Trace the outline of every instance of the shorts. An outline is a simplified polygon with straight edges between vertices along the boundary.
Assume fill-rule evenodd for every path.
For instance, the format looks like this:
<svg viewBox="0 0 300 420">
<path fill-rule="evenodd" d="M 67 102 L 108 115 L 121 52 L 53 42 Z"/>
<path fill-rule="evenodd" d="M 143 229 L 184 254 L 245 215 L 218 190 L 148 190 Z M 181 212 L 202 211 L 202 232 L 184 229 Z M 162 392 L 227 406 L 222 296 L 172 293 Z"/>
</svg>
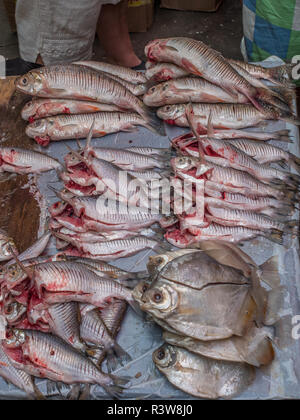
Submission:
<svg viewBox="0 0 300 420">
<path fill-rule="evenodd" d="M 39 55 L 41 56 L 45 65 L 56 64 L 91 59 L 93 50 L 93 44 L 95 37 L 96 29 L 102 5 L 107 4 L 117 4 L 121 0 L 18 0 L 16 8 L 16 18 L 19 42 L 20 55 L 23 60 L 35 63 Z"/>
</svg>

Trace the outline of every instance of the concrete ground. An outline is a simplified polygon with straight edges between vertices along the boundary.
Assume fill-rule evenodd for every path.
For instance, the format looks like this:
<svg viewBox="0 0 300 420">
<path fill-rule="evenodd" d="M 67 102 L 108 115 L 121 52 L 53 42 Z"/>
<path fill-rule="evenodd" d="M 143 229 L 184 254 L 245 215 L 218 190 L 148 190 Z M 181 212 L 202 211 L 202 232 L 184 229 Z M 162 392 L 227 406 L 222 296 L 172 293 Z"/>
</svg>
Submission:
<svg viewBox="0 0 300 420">
<path fill-rule="evenodd" d="M 156 1 L 156 10 L 154 22 L 149 31 L 145 33 L 133 33 L 132 36 L 134 47 L 139 57 L 143 58 L 144 47 L 148 41 L 157 38 L 161 38 L 173 36 L 183 36 L 190 37 L 201 40 L 218 50 L 222 52 L 225 56 L 238 59 L 241 58 L 240 47 L 240 43 L 242 36 L 242 9 L 240 0 L 225 0 L 217 12 L 213 13 L 192 12 L 163 9 L 159 7 L 159 1 Z M 18 49 L 17 36 L 11 32 L 2 0 L 0 0 L 0 54 L 8 58 L 13 58 L 18 56 Z M 100 45 L 98 39 L 95 42 L 95 59 L 102 59 L 106 57 Z"/>
</svg>

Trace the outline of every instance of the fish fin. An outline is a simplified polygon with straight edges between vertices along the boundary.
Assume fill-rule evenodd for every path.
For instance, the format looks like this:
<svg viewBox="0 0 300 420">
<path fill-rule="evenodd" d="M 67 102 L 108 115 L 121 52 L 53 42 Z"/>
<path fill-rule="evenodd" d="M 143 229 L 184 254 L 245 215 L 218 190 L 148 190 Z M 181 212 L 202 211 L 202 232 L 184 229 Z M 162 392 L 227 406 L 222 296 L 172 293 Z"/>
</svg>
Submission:
<svg viewBox="0 0 300 420">
<path fill-rule="evenodd" d="M 122 366 L 128 364 L 132 359 L 130 355 L 116 342 L 115 341 L 113 346 L 107 354 L 107 362 L 109 366 L 110 362 L 110 360 L 115 367 L 118 363 L 122 365 Z M 115 370 L 116 369 L 112 369 L 111 371 Z"/>
<path fill-rule="evenodd" d="M 286 101 L 286 100 L 278 95 L 276 95 L 272 93 L 266 89 L 262 88 L 258 88 L 257 91 L 257 98 L 276 107 L 277 108 L 282 110 L 286 112 L 291 112 L 291 110 L 290 106 Z"/>
<path fill-rule="evenodd" d="M 278 130 L 273 133 L 273 140 L 281 141 L 284 142 L 293 143 L 292 139 L 290 137 L 290 130 Z"/>
<path fill-rule="evenodd" d="M 294 102 L 296 98 L 296 94 L 295 89 L 284 87 L 275 87 L 271 88 L 271 90 L 273 93 L 279 96 L 279 98 L 283 98 L 283 99 L 289 106 L 291 111 L 294 107 Z"/>
<path fill-rule="evenodd" d="M 290 166 L 292 168 L 298 172 L 300 175 L 300 158 L 291 153 L 289 153 L 289 158 L 288 163 Z"/>
<path fill-rule="evenodd" d="M 283 309 L 284 305 L 284 301 L 286 293 L 286 288 L 283 286 L 281 286 L 271 290 L 267 293 L 268 298 L 267 299 L 267 305 L 264 323 L 267 326 L 275 324 L 280 318 L 280 311 Z"/>
<path fill-rule="evenodd" d="M 267 296 L 267 291 L 261 287 L 260 277 L 259 276 L 255 267 L 252 271 L 251 276 L 251 285 L 252 283 L 251 291 L 251 295 L 254 300 L 255 301 L 257 310 L 256 311 L 256 316 L 255 320 L 257 325 L 261 328 L 264 322 L 268 299 Z"/>
<path fill-rule="evenodd" d="M 269 80 L 276 84 L 287 87 L 295 87 L 295 86 L 292 82 L 291 84 L 292 75 L 292 71 L 294 67 L 294 65 L 290 64 L 283 64 L 285 65 L 269 68 L 268 70 Z"/>
<path fill-rule="evenodd" d="M 203 163 L 205 161 L 205 157 L 203 148 L 201 144 L 201 139 L 197 131 L 197 125 L 195 121 L 194 120 L 194 113 L 192 103 L 189 103 L 187 107 L 186 108 L 186 112 L 185 112 L 187 120 L 194 136 L 195 136 L 198 143 L 198 147 L 199 157 L 200 163 Z M 198 173 L 198 168 L 197 171 Z"/>
<path fill-rule="evenodd" d="M 268 233 L 264 236 L 273 242 L 278 244 L 283 245 L 283 232 L 279 231 L 274 231 L 270 233 Z"/>
<path fill-rule="evenodd" d="M 88 154 L 91 149 L 91 141 L 93 137 L 93 133 L 95 125 L 95 118 L 93 118 L 93 121 L 89 131 L 88 136 L 86 142 L 86 144 L 84 148 L 84 157 L 87 158 L 88 156 Z"/>
<path fill-rule="evenodd" d="M 161 136 L 165 136 L 165 131 L 164 122 L 157 117 L 156 112 L 149 108 L 146 108 L 145 115 L 146 113 L 145 118 L 147 123 L 145 126 L 150 130 L 155 133 Z"/>
<path fill-rule="evenodd" d="M 207 126 L 207 135 L 209 138 L 213 138 L 214 136 L 214 131 L 212 121 L 212 112 L 210 109 L 209 116 Z"/>
<path fill-rule="evenodd" d="M 259 266 L 261 279 L 264 283 L 268 284 L 271 288 L 278 287 L 280 284 L 280 276 L 278 270 L 278 257 L 279 256 L 275 255 L 274 256 L 270 258 L 265 262 Z"/>
<path fill-rule="evenodd" d="M 109 375 L 114 382 L 114 385 L 110 386 L 105 386 L 100 383 L 98 384 L 101 385 L 106 391 L 106 392 L 114 398 L 119 399 L 122 395 L 124 387 L 131 381 L 131 378 L 123 377 L 118 377 L 113 375 Z"/>
</svg>

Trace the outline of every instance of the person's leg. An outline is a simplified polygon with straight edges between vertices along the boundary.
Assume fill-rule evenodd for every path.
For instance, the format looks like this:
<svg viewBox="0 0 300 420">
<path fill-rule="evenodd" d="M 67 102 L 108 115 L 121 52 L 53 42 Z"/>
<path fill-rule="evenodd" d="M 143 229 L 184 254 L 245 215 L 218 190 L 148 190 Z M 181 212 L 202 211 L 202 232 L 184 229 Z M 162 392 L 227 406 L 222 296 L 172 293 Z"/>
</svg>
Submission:
<svg viewBox="0 0 300 420">
<path fill-rule="evenodd" d="M 127 14 L 128 0 L 123 0 L 116 5 L 108 4 L 103 5 L 98 22 L 97 29 L 97 33 L 100 41 L 106 53 L 109 60 L 113 63 L 129 67 L 134 67 L 140 65 L 141 61 L 134 52 L 128 31 Z"/>
</svg>

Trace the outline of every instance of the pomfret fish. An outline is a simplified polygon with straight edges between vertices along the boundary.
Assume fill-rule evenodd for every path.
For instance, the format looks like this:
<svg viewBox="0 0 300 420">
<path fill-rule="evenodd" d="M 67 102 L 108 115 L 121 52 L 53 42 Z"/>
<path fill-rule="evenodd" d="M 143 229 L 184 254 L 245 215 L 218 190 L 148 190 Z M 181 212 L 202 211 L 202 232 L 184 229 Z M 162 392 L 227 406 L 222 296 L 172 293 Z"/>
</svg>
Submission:
<svg viewBox="0 0 300 420">
<path fill-rule="evenodd" d="M 165 344 L 153 353 L 153 360 L 158 368 L 174 386 L 196 397 L 213 399 L 222 398 L 231 398 L 245 390 L 255 379 L 255 369 L 249 365 L 238 363 L 219 361 L 200 356 L 181 348 Z"/>
</svg>

